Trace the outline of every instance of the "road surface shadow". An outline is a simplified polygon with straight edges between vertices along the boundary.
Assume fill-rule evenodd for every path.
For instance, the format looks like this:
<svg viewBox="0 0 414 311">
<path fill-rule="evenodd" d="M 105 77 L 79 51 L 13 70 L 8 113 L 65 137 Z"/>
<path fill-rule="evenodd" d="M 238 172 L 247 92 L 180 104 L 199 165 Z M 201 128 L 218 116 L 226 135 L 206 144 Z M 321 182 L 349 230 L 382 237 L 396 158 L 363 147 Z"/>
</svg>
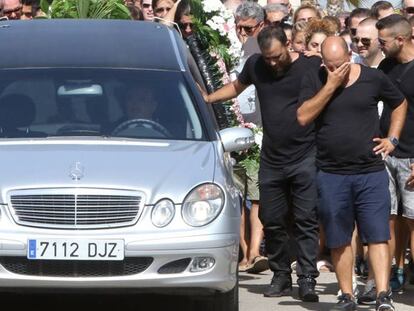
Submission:
<svg viewBox="0 0 414 311">
<path fill-rule="evenodd" d="M 120 310 L 125 311 L 145 309 L 153 311 L 177 310 L 184 311 L 192 311 L 187 297 L 177 296 L 146 294 L 129 294 L 125 295 L 121 294 L 101 294 L 97 295 L 73 294 L 57 294 L 51 293 L 49 294 L 0 294 L 0 298 L 3 305 L 7 304 L 16 310 L 30 310 L 55 311 L 98 310 Z"/>
</svg>

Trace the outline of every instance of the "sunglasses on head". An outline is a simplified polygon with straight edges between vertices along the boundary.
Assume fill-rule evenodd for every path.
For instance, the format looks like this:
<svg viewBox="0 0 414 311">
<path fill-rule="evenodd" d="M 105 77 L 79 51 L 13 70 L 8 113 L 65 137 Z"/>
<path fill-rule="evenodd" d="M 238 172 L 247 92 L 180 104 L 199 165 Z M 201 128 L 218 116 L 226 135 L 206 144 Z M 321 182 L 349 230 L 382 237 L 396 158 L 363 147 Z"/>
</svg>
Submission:
<svg viewBox="0 0 414 311">
<path fill-rule="evenodd" d="M 407 7 L 406 9 L 405 7 L 405 12 L 409 14 L 414 14 L 414 7 Z"/>
<path fill-rule="evenodd" d="M 371 39 L 369 38 L 364 38 L 354 37 L 353 36 L 352 41 L 355 44 L 359 44 L 357 43 L 361 42 L 361 44 L 367 47 L 369 47 L 371 44 Z"/>
</svg>

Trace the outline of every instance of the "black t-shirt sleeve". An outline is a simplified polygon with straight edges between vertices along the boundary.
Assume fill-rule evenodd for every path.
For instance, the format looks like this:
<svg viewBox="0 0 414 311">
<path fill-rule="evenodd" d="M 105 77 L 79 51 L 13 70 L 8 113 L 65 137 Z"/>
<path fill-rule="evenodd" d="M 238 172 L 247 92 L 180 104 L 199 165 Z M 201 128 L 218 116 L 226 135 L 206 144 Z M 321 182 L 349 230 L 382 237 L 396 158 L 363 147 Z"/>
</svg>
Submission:
<svg viewBox="0 0 414 311">
<path fill-rule="evenodd" d="M 316 95 L 318 91 L 316 78 L 317 78 L 313 72 L 309 71 L 308 70 L 302 79 L 300 86 L 299 101 L 299 105 L 304 104 L 302 103 L 308 100 Z"/>
<path fill-rule="evenodd" d="M 379 71 L 380 79 L 380 99 L 392 109 L 394 109 L 400 105 L 403 101 L 405 98 L 403 94 L 400 91 L 392 82 L 383 72 Z"/>
<path fill-rule="evenodd" d="M 258 55 L 256 54 L 251 56 L 246 60 L 246 61 L 244 66 L 238 77 L 239 82 L 245 85 L 249 85 L 253 84 L 252 74 L 253 70 L 254 64 L 257 60 Z"/>
</svg>

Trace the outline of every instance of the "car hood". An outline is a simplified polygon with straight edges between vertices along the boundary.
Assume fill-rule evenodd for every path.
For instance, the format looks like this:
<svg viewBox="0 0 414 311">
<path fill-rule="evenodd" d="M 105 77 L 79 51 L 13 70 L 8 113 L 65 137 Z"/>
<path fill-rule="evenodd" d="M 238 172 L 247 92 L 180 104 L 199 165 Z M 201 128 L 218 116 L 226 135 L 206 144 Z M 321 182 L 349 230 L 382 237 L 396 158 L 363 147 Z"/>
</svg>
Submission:
<svg viewBox="0 0 414 311">
<path fill-rule="evenodd" d="M 1 165 L 0 184 L 3 202 L 6 202 L 7 192 L 18 189 L 55 188 L 130 189 L 144 192 L 146 204 L 153 204 L 162 198 L 170 198 L 176 203 L 181 203 L 190 190 L 201 183 L 214 181 L 215 155 L 213 142 L 175 141 L 95 141 L 91 140 L 69 141 L 62 140 L 21 142 L 16 140 L 14 141 L 0 142 L 0 161 Z"/>
</svg>

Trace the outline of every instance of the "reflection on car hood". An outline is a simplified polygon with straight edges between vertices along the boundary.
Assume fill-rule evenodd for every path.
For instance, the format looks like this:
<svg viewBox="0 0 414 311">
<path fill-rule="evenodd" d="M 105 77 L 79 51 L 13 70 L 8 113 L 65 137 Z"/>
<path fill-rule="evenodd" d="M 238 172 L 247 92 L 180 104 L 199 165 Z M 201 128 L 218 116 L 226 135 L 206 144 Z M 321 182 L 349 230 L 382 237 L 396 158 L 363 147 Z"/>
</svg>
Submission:
<svg viewBox="0 0 414 311">
<path fill-rule="evenodd" d="M 212 142 L 176 141 L 154 141 L 150 142 L 138 141 L 56 140 L 52 141 L 38 140 L 29 141 L 10 140 L 0 142 L 1 165 L 0 186 L 3 202 L 7 191 L 14 189 L 70 187 L 86 187 L 99 188 L 130 189 L 144 191 L 146 195 L 146 204 L 152 204 L 162 198 L 170 198 L 176 203 L 181 203 L 187 193 L 195 186 L 200 183 L 213 181 L 215 161 L 214 146 Z"/>
</svg>

